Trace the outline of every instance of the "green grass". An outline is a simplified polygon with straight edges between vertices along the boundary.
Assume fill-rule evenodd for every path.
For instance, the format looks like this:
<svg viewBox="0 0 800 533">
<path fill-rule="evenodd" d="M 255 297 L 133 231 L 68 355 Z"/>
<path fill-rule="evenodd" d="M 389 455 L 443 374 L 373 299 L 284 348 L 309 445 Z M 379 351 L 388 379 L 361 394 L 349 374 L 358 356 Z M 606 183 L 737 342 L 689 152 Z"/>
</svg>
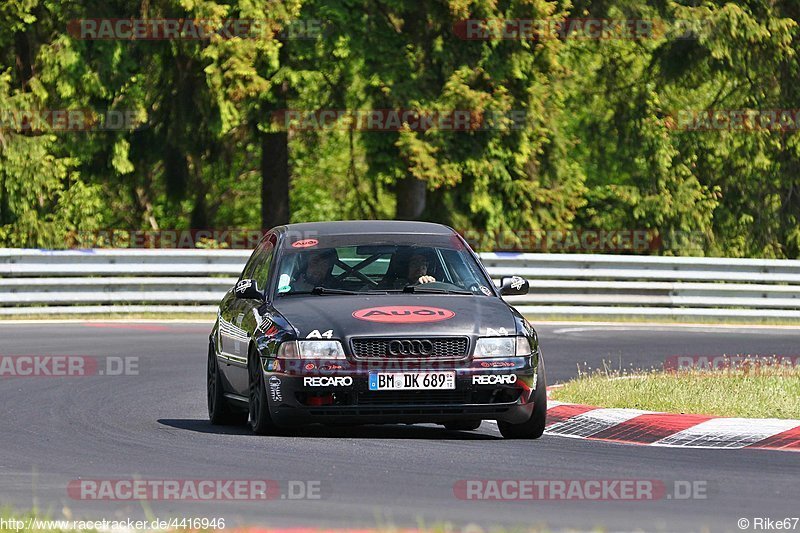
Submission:
<svg viewBox="0 0 800 533">
<path fill-rule="evenodd" d="M 672 372 L 656 371 L 614 371 L 607 369 L 580 373 L 578 377 L 551 391 L 552 399 L 565 402 L 616 408 L 632 408 L 660 412 L 702 414 L 729 417 L 800 419 L 800 368 L 766 364 L 758 364 L 721 370 L 681 370 Z"/>
<path fill-rule="evenodd" d="M 52 529 L 31 527 L 34 520 L 70 522 L 76 519 L 70 518 L 53 519 L 41 516 L 34 511 L 23 513 L 0 509 L 0 533 L 62 533 L 95 532 L 95 529 L 60 529 L 53 527 Z M 417 529 L 424 533 L 451 533 L 455 531 L 474 531 L 480 533 L 549 533 L 555 531 L 544 524 L 496 527 L 490 527 L 486 528 L 473 524 L 463 527 L 447 522 L 434 522 L 427 525 L 421 517 L 417 522 Z M 382 518 L 376 517 L 378 525 L 372 528 L 376 533 L 403 533 L 410 528 L 397 526 Z M 269 529 L 269 527 L 229 527 L 227 529 L 233 532 L 246 532 L 250 530 L 262 530 Z M 607 530 L 601 527 L 596 527 L 588 530 L 584 529 L 579 531 L 602 533 Z M 197 531 L 211 533 L 223 531 L 220 529 L 196 530 Z M 13 520 L 21 522 L 21 527 L 9 522 Z M 110 518 L 107 520 L 126 520 L 123 518 Z M 141 529 L 141 533 L 146 533 L 150 529 Z M 557 529 L 561 531 L 578 531 L 567 529 Z M 181 528 L 173 531 L 182 532 Z M 103 520 L 96 517 L 96 521 Z M 151 520 L 155 517 L 151 517 L 146 520 Z M 322 531 L 330 528 L 320 529 Z"/>
</svg>

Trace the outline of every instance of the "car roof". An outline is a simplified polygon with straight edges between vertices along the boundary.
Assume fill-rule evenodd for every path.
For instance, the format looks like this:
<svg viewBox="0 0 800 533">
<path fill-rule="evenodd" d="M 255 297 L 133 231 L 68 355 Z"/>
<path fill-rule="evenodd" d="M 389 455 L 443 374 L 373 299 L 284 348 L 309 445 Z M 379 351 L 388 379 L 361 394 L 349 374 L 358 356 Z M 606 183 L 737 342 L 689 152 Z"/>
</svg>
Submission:
<svg viewBox="0 0 800 533">
<path fill-rule="evenodd" d="M 418 234 L 441 235 L 454 235 L 454 230 L 444 225 L 436 223 L 413 221 L 379 220 L 354 220 L 352 221 L 337 221 L 288 224 L 280 227 L 285 231 L 293 232 L 313 232 L 317 235 L 380 234 Z"/>
</svg>

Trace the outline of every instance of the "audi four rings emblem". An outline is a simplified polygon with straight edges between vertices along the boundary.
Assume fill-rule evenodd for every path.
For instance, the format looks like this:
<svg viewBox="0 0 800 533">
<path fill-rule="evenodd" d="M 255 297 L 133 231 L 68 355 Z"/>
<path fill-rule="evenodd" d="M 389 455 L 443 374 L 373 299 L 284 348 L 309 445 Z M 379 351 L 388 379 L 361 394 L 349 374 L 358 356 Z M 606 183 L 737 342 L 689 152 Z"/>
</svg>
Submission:
<svg viewBox="0 0 800 533">
<path fill-rule="evenodd" d="M 404 356 L 417 355 L 429 355 L 433 353 L 433 343 L 429 340 L 392 340 L 389 345 L 389 354 L 393 356 L 404 355 Z"/>
</svg>

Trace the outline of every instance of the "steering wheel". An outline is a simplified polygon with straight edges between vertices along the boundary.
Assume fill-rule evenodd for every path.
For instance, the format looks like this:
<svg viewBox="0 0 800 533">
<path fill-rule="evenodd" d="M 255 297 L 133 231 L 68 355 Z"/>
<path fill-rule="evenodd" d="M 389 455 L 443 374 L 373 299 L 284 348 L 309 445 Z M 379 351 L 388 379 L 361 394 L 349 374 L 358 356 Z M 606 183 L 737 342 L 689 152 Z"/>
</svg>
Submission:
<svg viewBox="0 0 800 533">
<path fill-rule="evenodd" d="M 434 281 L 436 282 L 423 283 L 415 282 L 410 285 L 416 286 L 436 289 L 455 290 L 463 290 L 463 288 L 451 283 L 446 282 Z"/>
</svg>

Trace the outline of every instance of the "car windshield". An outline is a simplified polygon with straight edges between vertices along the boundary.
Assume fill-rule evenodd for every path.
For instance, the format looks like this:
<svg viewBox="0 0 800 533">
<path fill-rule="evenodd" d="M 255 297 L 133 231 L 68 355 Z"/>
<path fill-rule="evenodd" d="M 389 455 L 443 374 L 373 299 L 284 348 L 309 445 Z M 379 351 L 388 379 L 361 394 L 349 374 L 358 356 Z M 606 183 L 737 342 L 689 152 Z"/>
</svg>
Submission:
<svg viewBox="0 0 800 533">
<path fill-rule="evenodd" d="M 398 239 L 387 242 L 376 242 L 368 236 L 327 236 L 316 239 L 306 239 L 293 242 L 284 247 L 277 266 L 278 280 L 276 292 L 279 297 L 303 294 L 338 294 L 401 293 L 405 292 L 422 293 L 469 294 L 493 296 L 494 292 L 490 288 L 491 280 L 487 279 L 469 251 L 460 240 L 443 236 L 415 238 L 413 242 Z"/>
</svg>

